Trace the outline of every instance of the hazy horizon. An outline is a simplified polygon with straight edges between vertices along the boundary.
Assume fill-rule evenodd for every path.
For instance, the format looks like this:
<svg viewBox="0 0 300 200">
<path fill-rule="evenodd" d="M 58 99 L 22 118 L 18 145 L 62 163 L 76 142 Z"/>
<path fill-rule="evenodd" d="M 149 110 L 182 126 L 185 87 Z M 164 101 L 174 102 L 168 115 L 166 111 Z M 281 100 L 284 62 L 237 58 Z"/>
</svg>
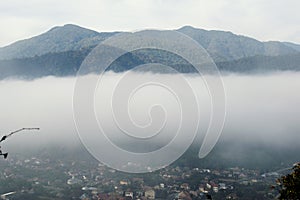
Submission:
<svg viewBox="0 0 300 200">
<path fill-rule="evenodd" d="M 283 41 L 292 42 L 300 44 L 299 35 L 299 13 L 297 9 L 300 5 L 299 1 L 295 0 L 291 0 L 283 2 L 276 2 L 268 0 L 260 1 L 216 1 L 210 2 L 204 1 L 190 0 L 182 2 L 178 1 L 164 1 L 158 0 L 152 1 L 148 0 L 138 1 L 118 1 L 115 3 L 106 0 L 98 1 L 92 0 L 88 2 L 82 1 L 66 1 L 62 2 L 44 1 L 42 2 L 31 0 L 25 3 L 20 1 L 8 2 L 3 2 L 0 6 L 1 16 L 0 26 L 5 28 L 0 34 L 0 47 L 6 46 L 16 41 L 32 37 L 48 30 L 52 27 L 65 24 L 77 24 L 81 26 L 102 32 L 113 31 L 132 31 L 144 29 L 175 29 L 187 25 L 210 30 L 220 30 L 231 31 L 237 34 L 243 35 L 255 38 L 262 41 Z"/>
</svg>

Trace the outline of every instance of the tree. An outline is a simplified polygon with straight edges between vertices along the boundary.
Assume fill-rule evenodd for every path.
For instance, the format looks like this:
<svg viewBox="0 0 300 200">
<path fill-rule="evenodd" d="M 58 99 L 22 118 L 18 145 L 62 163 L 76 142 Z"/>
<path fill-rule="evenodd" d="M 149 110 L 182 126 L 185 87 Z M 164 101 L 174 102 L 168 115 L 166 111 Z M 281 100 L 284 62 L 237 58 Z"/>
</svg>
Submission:
<svg viewBox="0 0 300 200">
<path fill-rule="evenodd" d="M 291 173 L 285 176 L 283 176 L 279 179 L 277 181 L 278 184 L 280 189 L 279 190 L 280 195 L 279 199 L 300 199 L 300 162 L 296 164 L 295 164 Z"/>
</svg>

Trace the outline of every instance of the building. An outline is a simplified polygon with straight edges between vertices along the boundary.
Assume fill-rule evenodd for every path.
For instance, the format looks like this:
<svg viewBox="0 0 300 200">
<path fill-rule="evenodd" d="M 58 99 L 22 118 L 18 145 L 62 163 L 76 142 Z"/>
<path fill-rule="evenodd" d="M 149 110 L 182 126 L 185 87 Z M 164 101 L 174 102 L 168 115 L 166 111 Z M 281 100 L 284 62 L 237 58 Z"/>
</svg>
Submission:
<svg viewBox="0 0 300 200">
<path fill-rule="evenodd" d="M 155 199 L 155 191 L 152 189 L 148 189 L 145 191 L 145 195 L 144 196 L 148 199 Z"/>
</svg>

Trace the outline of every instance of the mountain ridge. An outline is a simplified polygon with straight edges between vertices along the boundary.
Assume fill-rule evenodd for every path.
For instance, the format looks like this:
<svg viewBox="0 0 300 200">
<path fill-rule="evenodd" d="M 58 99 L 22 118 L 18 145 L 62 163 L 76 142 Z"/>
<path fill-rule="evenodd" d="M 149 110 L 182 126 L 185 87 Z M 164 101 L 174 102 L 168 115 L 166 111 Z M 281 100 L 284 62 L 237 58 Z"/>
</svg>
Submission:
<svg viewBox="0 0 300 200">
<path fill-rule="evenodd" d="M 40 35 L 32 38 L 20 41 L 6 47 L 0 48 L 0 80 L 10 77 L 32 79 L 47 76 L 75 76 L 83 61 L 90 52 L 102 41 L 120 32 L 104 32 L 100 33 L 92 30 L 86 29 L 76 25 L 68 24 L 63 26 L 55 27 Z M 231 32 L 199 29 L 189 26 L 185 26 L 176 30 L 191 37 L 206 49 L 213 59 L 220 70 L 225 72 L 246 73 L 262 73 L 272 71 L 300 71 L 300 45 L 292 43 L 276 42 L 278 41 L 261 42 L 252 38 L 235 34 Z M 188 63 L 179 57 L 160 50 L 150 50 L 145 49 L 134 52 L 130 52 L 126 55 L 122 56 L 113 63 L 108 70 L 116 72 L 120 72 L 128 70 L 135 66 L 148 63 L 162 63 L 165 65 L 171 66 L 180 73 L 195 73 L 195 69 Z M 166 73 L 165 68 L 155 73 Z"/>
<path fill-rule="evenodd" d="M 71 24 L 67 24 L 63 26 L 57 26 L 52 28 L 48 31 L 37 36 L 27 39 L 18 41 L 10 45 L 0 48 L 0 60 L 5 60 L 17 58 L 25 58 L 43 55 L 43 54 L 61 52 L 74 50 L 78 50 L 89 47 L 98 45 L 102 41 L 115 34 L 117 32 L 105 32 L 101 33 L 75 25 Z"/>
<path fill-rule="evenodd" d="M 283 43 L 276 41 L 271 41 L 263 42 L 256 40 L 256 39 L 241 35 L 237 35 L 229 31 L 209 30 L 200 29 L 189 26 L 185 26 L 177 30 L 189 36 L 195 40 L 205 48 L 211 55 L 214 60 L 219 61 L 223 61 L 234 60 L 239 59 L 245 57 L 250 57 L 258 55 L 273 56 L 292 54 L 297 52 L 297 50 L 288 46 Z M 226 57 L 222 60 L 218 59 L 218 56 Z"/>
<path fill-rule="evenodd" d="M 104 40 L 120 32 L 99 32 L 85 28 L 72 24 L 65 24 L 67 25 L 53 27 L 48 31 L 37 36 L 27 39 L 18 41 L 10 45 L 0 48 L 0 60 L 4 60 L 18 58 L 25 58 L 43 55 L 49 53 L 54 53 L 68 51 L 74 51 L 95 46 Z M 201 29 L 190 26 L 184 26 L 176 30 L 189 36 L 203 46 L 210 54 L 215 61 L 226 61 L 239 59 L 245 57 L 249 57 L 259 55 L 273 56 L 297 53 L 300 49 L 300 45 L 292 43 L 285 43 L 274 41 L 262 42 L 252 38 L 240 35 L 238 35 L 228 31 L 210 30 Z"/>
</svg>

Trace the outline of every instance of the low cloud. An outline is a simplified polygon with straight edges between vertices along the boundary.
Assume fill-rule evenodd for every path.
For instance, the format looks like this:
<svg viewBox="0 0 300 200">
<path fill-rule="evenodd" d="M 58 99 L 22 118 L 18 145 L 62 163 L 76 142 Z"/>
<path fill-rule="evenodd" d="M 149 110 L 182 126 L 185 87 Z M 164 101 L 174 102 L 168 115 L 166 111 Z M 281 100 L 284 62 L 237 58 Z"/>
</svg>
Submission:
<svg viewBox="0 0 300 200">
<path fill-rule="evenodd" d="M 271 145 L 299 145 L 300 133 L 300 73 L 288 72 L 263 75 L 240 75 L 234 74 L 222 76 L 226 92 L 227 102 L 226 106 L 227 112 L 226 120 L 221 140 L 242 140 L 250 143 L 259 141 Z M 39 147 L 52 144 L 67 146 L 80 144 L 80 140 L 78 135 L 73 117 L 73 94 L 76 78 L 65 78 L 47 77 L 33 81 L 11 80 L 4 80 L 0 82 L 0 89 L 1 93 L 0 104 L 1 135 L 6 134 L 13 130 L 24 127 L 41 127 L 40 132 L 24 132 L 9 138 L 3 145 L 7 150 L 15 146 L 24 147 Z M 172 136 L 178 127 L 178 120 L 180 120 L 180 112 L 177 101 L 173 94 L 158 86 L 150 85 L 133 94 L 131 100 L 118 98 L 116 102 L 125 100 L 131 113 L 132 120 L 141 128 L 155 122 L 153 130 L 162 125 L 158 119 L 168 119 L 164 131 L 169 132 Z M 99 84 L 98 91 L 95 96 L 96 103 L 95 107 L 101 113 L 94 112 L 99 120 L 109 121 L 111 107 L 104 107 L 109 101 L 109 96 L 115 92 L 114 87 L 123 74 L 108 73 Z M 184 75 L 185 79 L 189 82 L 196 95 L 200 110 L 200 129 L 198 134 L 203 136 L 204 132 L 210 117 L 209 108 L 210 101 L 208 93 L 201 77 Z M 130 80 L 136 80 L 152 78 L 156 80 L 168 80 L 174 83 L 180 83 L 181 75 L 167 75 L 130 73 Z M 117 136 L 114 138 L 116 123 L 105 123 L 105 130 L 110 131 L 112 139 L 116 139 L 116 143 L 122 146 L 125 140 Z M 141 136 L 152 136 L 146 130 Z M 167 134 L 162 138 L 168 140 L 172 137 Z M 181 89 L 183 85 L 177 84 L 177 89 Z M 190 131 L 189 127 L 185 127 L 186 132 Z M 158 109 L 161 104 L 164 110 Z M 126 124 L 119 121 L 122 125 Z M 162 141 L 161 145 L 166 144 Z"/>
</svg>

